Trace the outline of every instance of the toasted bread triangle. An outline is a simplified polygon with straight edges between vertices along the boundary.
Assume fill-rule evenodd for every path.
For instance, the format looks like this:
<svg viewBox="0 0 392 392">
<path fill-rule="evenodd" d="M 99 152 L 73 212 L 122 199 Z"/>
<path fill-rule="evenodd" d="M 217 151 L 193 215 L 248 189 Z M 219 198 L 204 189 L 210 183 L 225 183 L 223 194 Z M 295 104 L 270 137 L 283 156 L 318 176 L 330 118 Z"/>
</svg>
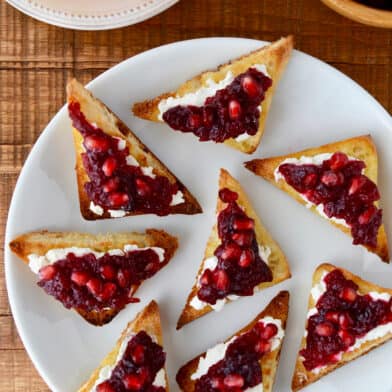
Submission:
<svg viewBox="0 0 392 392">
<path fill-rule="evenodd" d="M 171 183 L 176 183 L 179 189 L 183 194 L 184 202 L 170 207 L 170 214 L 195 214 L 203 211 L 195 198 L 181 182 L 177 178 L 137 137 L 111 110 L 96 98 L 75 79 L 68 82 L 67 89 L 68 103 L 73 102 L 78 102 L 82 112 L 90 123 L 94 123 L 107 134 L 125 140 L 130 153 L 138 162 L 142 166 L 149 166 L 153 168 L 155 174 L 161 175 L 167 177 Z M 88 220 L 92 220 L 110 218 L 109 212 L 105 211 L 103 215 L 98 215 L 90 210 L 90 201 L 86 192 L 84 186 L 89 180 L 82 161 L 83 145 L 83 139 L 79 131 L 72 127 L 73 131 L 74 143 L 76 154 L 76 170 L 79 194 L 80 208 L 83 217 Z M 127 212 L 126 216 L 137 215 L 143 214 L 143 211 L 135 211 L 131 212 Z"/>
<path fill-rule="evenodd" d="M 297 391 L 318 380 L 338 368 L 363 355 L 391 339 L 392 339 L 392 333 L 388 333 L 382 337 L 365 342 L 359 347 L 350 352 L 343 353 L 342 358 L 336 363 L 324 367 L 317 373 L 311 371 L 307 371 L 299 354 L 298 353 L 292 381 L 292 390 Z M 324 273 L 328 273 L 338 268 L 343 274 L 345 278 L 354 281 L 359 287 L 359 291 L 362 295 L 370 292 L 387 293 L 392 295 L 392 289 L 387 289 L 366 281 L 346 270 L 326 263 L 319 266 L 314 272 L 312 280 L 312 287 L 319 283 Z M 316 306 L 311 294 L 309 296 L 308 311 Z M 303 336 L 299 351 L 306 347 L 306 338 Z M 307 326 L 307 319 L 306 321 L 305 329 Z"/>
<path fill-rule="evenodd" d="M 273 240 L 271 236 L 260 220 L 238 181 L 233 178 L 226 170 L 221 168 L 219 182 L 219 189 L 228 188 L 233 191 L 237 192 L 239 196 L 237 201 L 239 205 L 243 207 L 247 215 L 255 220 L 255 231 L 257 240 L 260 245 L 270 248 L 271 252 L 268 260 L 268 264 L 271 269 L 274 279 L 270 282 L 261 283 L 258 287 L 259 290 L 272 286 L 282 281 L 291 277 L 288 263 L 285 256 L 277 243 Z M 180 317 L 177 325 L 177 329 L 190 322 L 212 311 L 214 309 L 208 304 L 203 308 L 199 310 L 192 307 L 190 303 L 197 294 L 197 281 L 203 269 L 204 260 L 212 256 L 215 250 L 219 246 L 220 242 L 217 230 L 217 225 L 215 224 L 208 240 L 206 247 L 203 261 L 200 266 L 196 280 L 189 295 L 185 306 Z M 225 204 L 218 198 L 216 210 L 217 214 L 225 208 Z"/>
<path fill-rule="evenodd" d="M 149 336 L 156 338 L 158 344 L 163 347 L 163 341 L 159 309 L 158 305 L 155 301 L 151 301 L 135 318 L 131 323 L 130 321 L 122 333 L 115 346 L 111 352 L 105 357 L 97 368 L 93 372 L 89 380 L 77 391 L 82 392 L 87 392 L 91 391 L 99 376 L 100 370 L 106 366 L 113 365 L 116 361 L 117 356 L 122 343 L 129 335 L 133 333 L 136 334 L 141 331 L 145 331 Z M 164 367 L 166 386 L 165 390 L 169 392 L 167 372 Z"/>
<path fill-rule="evenodd" d="M 33 232 L 21 235 L 10 242 L 9 246 L 12 251 L 27 264 L 29 263 L 28 256 L 31 254 L 44 255 L 51 249 L 75 247 L 90 248 L 95 251 L 100 252 L 106 252 L 112 249 L 121 249 L 128 244 L 134 244 L 140 247 L 156 246 L 165 249 L 165 258 L 162 262 L 162 267 L 166 265 L 173 256 L 178 246 L 178 242 L 176 238 L 160 230 L 149 229 L 144 233 L 120 233 L 100 234 L 96 235 L 84 233 L 68 232 L 49 232 L 45 231 Z M 95 310 L 88 312 L 82 309 L 75 309 L 85 320 L 94 325 L 100 326 L 110 322 L 117 315 L 119 311 L 113 308 L 109 308 L 98 311 Z M 133 295 L 140 285 L 135 285 L 130 288 L 130 294 Z"/>
<path fill-rule="evenodd" d="M 274 297 L 264 310 L 255 317 L 250 323 L 230 337 L 224 342 L 227 342 L 235 336 L 238 336 L 250 330 L 259 320 L 269 316 L 270 317 L 281 320 L 283 330 L 285 330 L 288 313 L 289 303 L 289 295 L 288 291 L 282 291 L 275 297 Z M 271 392 L 274 384 L 277 369 L 283 340 L 282 339 L 281 345 L 274 350 L 263 356 L 261 360 L 259 361 L 263 377 L 263 392 Z M 184 365 L 178 372 L 176 378 L 181 390 L 185 392 L 193 392 L 195 387 L 195 381 L 190 378 L 197 370 L 200 358 L 205 356 L 206 353 L 204 352 Z"/>
<path fill-rule="evenodd" d="M 288 36 L 232 61 L 226 64 L 219 66 L 215 71 L 207 71 L 200 74 L 184 83 L 174 92 L 165 93 L 155 98 L 134 105 L 132 110 L 135 115 L 141 118 L 152 121 L 159 121 L 159 111 L 158 106 L 161 100 L 176 96 L 181 97 L 187 93 L 194 92 L 204 85 L 205 85 L 207 80 L 211 78 L 217 82 L 223 79 L 229 70 L 236 76 L 247 71 L 252 65 L 259 64 L 265 64 L 268 72 L 274 82 L 271 88 L 267 90 L 264 101 L 262 103 L 262 111 L 260 116 L 258 132 L 254 135 L 243 141 L 237 141 L 234 139 L 229 139 L 224 142 L 229 146 L 235 148 L 243 152 L 251 154 L 255 151 L 259 144 L 264 131 L 266 120 L 274 93 L 283 72 L 289 59 L 293 46 L 293 36 Z"/>
<path fill-rule="evenodd" d="M 314 148 L 308 149 L 294 153 L 280 156 L 263 159 L 255 159 L 244 164 L 246 168 L 265 179 L 288 194 L 303 205 L 307 204 L 300 194 L 285 181 L 283 179 L 276 182 L 274 173 L 281 162 L 288 158 L 299 158 L 302 156 L 312 156 L 324 153 L 328 153 L 340 151 L 365 162 L 366 166 L 364 174 L 376 184 L 378 183 L 378 158 L 376 148 L 370 135 L 352 138 Z M 377 247 L 365 246 L 368 250 L 376 254 L 385 262 L 389 263 L 389 255 L 387 239 L 384 225 L 381 226 L 377 235 Z M 328 222 L 337 227 L 345 233 L 351 236 L 351 232 L 350 228 L 334 221 L 328 220 Z M 315 206 L 308 208 L 319 215 Z"/>
</svg>

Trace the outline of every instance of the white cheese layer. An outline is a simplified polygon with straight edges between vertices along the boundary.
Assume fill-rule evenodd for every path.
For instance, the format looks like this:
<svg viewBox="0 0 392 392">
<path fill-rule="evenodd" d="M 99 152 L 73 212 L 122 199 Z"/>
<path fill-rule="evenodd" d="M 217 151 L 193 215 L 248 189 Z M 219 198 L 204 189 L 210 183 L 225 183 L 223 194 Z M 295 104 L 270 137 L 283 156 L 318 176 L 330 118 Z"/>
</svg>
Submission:
<svg viewBox="0 0 392 392">
<path fill-rule="evenodd" d="M 334 153 L 325 153 L 312 156 L 301 156 L 299 159 L 295 158 L 288 158 L 282 161 L 278 167 L 274 170 L 274 174 L 275 182 L 279 182 L 281 180 L 285 181 L 284 177 L 279 171 L 279 167 L 284 164 L 305 165 L 303 164 L 321 165 L 325 160 L 329 160 Z M 300 194 L 301 197 L 305 200 L 307 209 L 314 206 L 319 215 L 328 220 L 346 227 L 349 227 L 344 219 L 341 219 L 333 217 L 329 218 L 324 212 L 324 204 L 316 205 L 307 199 L 304 195 Z M 354 157 L 348 156 L 349 161 L 358 160 Z"/>
<path fill-rule="evenodd" d="M 113 364 L 105 366 L 101 369 L 97 379 L 93 387 L 89 392 L 96 392 L 96 387 L 103 382 L 110 379 L 112 373 L 114 369 L 124 356 L 127 347 L 129 342 L 135 335 L 134 333 L 129 333 L 126 337 L 122 342 L 115 361 Z M 157 373 L 152 385 L 159 387 L 163 387 L 166 388 L 165 372 L 163 368 Z M 157 343 L 156 337 L 150 335 L 153 341 Z"/>
<path fill-rule="evenodd" d="M 107 252 L 97 252 L 89 248 L 72 247 L 66 248 L 58 248 L 50 249 L 45 255 L 31 254 L 28 255 L 29 265 L 30 269 L 35 273 L 38 274 L 40 269 L 46 266 L 54 263 L 60 260 L 65 259 L 68 254 L 73 253 L 77 257 L 82 257 L 88 254 L 94 254 L 97 259 L 103 256 L 107 253 L 111 255 L 123 256 L 126 252 L 131 252 L 136 250 L 140 251 L 150 249 L 154 251 L 158 256 L 161 263 L 164 259 L 164 255 L 165 249 L 158 247 L 145 247 L 143 248 L 133 244 L 126 244 L 123 250 L 119 249 L 112 249 Z"/>
<path fill-rule="evenodd" d="M 225 298 L 217 300 L 215 304 L 210 304 L 204 301 L 200 300 L 196 294 L 190 302 L 190 306 L 195 309 L 200 310 L 204 308 L 204 307 L 208 305 L 212 307 L 214 311 L 220 311 L 224 306 L 228 300 L 232 301 L 236 300 L 241 297 L 234 295 L 229 295 Z M 218 260 L 216 256 L 212 256 L 204 260 L 203 264 L 203 268 L 201 272 L 197 277 L 198 283 L 199 287 L 199 280 L 202 275 L 206 269 L 214 270 L 218 264 Z M 264 247 L 259 244 L 259 252 L 260 256 L 264 262 L 268 265 L 268 260 L 272 250 L 268 246 Z M 257 287 L 255 287 L 254 291 L 257 292 Z"/>
<path fill-rule="evenodd" d="M 207 374 L 209 369 L 214 365 L 220 361 L 225 357 L 226 351 L 230 344 L 236 340 L 238 336 L 235 336 L 226 343 L 220 343 L 213 347 L 208 350 L 207 351 L 205 356 L 200 358 L 196 372 L 191 375 L 191 380 L 196 380 Z M 262 322 L 266 325 L 269 324 L 273 324 L 277 327 L 278 331 L 276 335 L 271 339 L 271 351 L 278 349 L 282 342 L 284 335 L 284 329 L 283 331 L 281 320 L 277 319 L 267 316 L 257 322 Z M 243 392 L 251 392 L 258 391 L 258 392 L 263 390 L 263 384 L 261 383 L 253 387 L 247 389 Z"/>
<path fill-rule="evenodd" d="M 163 114 L 168 110 L 176 106 L 186 106 L 190 105 L 199 107 L 204 105 L 206 99 L 215 95 L 217 91 L 225 88 L 233 82 L 236 76 L 235 77 L 231 71 L 228 71 L 223 79 L 216 83 L 212 78 L 206 80 L 206 85 L 193 92 L 188 93 L 182 96 L 169 97 L 169 98 L 161 100 L 158 105 L 159 113 L 158 117 L 160 121 L 163 121 Z M 264 64 L 256 64 L 251 66 L 266 76 L 270 77 L 266 67 Z M 252 136 L 245 133 L 238 136 L 235 140 L 239 142 L 243 141 Z M 260 113 L 262 108 L 262 104 L 259 107 Z"/>
</svg>

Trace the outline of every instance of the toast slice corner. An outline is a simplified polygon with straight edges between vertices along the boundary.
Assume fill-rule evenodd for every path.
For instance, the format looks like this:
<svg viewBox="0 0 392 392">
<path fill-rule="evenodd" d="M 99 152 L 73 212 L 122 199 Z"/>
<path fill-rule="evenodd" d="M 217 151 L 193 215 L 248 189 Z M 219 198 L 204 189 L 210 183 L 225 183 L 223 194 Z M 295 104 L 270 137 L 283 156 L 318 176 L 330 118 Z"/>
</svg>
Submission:
<svg viewBox="0 0 392 392">
<path fill-rule="evenodd" d="M 176 183 L 179 190 L 183 193 L 184 203 L 172 206 L 171 205 L 170 214 L 194 214 L 201 213 L 202 210 L 197 200 L 183 184 L 178 179 L 141 141 L 108 107 L 95 97 L 79 82 L 75 79 L 71 79 L 67 85 L 67 98 L 68 104 L 72 102 L 78 102 L 82 112 L 90 123 L 94 123 L 108 135 L 125 140 L 130 153 L 141 165 L 151 166 L 156 174 L 166 176 L 171 183 Z M 111 218 L 106 210 L 103 215 L 98 215 L 90 210 L 90 200 L 85 190 L 85 184 L 90 181 L 82 161 L 82 154 L 84 153 L 83 138 L 78 130 L 72 127 L 73 136 L 76 155 L 76 164 L 75 168 L 76 172 L 81 215 L 87 220 L 93 220 Z M 125 216 L 139 215 L 143 212 L 128 212 Z"/>
<path fill-rule="evenodd" d="M 277 182 L 274 175 L 275 171 L 284 160 L 288 158 L 299 158 L 302 156 L 312 156 L 324 153 L 340 151 L 365 162 L 366 166 L 364 174 L 377 185 L 378 183 L 378 156 L 376 147 L 370 135 L 364 135 L 337 142 L 327 144 L 319 147 L 306 149 L 301 151 L 285 155 L 262 159 L 255 159 L 244 163 L 245 167 L 252 172 L 268 181 L 288 194 L 304 206 L 307 204 L 300 194 L 285 181 L 281 179 Z M 390 263 L 390 258 L 388 244 L 384 224 L 381 224 L 377 237 L 377 247 L 365 246 L 369 251 L 378 255 L 383 262 Z M 351 237 L 351 231 L 349 227 L 333 221 L 328 222 L 338 228 Z M 308 208 L 318 215 L 317 209 L 313 206 Z"/>
<path fill-rule="evenodd" d="M 341 360 L 333 364 L 325 366 L 317 372 L 309 371 L 306 369 L 299 353 L 296 360 L 292 381 L 292 390 L 296 392 L 317 381 L 324 376 L 332 372 L 336 369 L 340 367 L 378 347 L 382 344 L 392 339 L 392 333 L 389 333 L 384 336 L 364 343 L 358 348 L 350 352 L 343 353 Z M 392 294 L 392 289 L 387 289 L 366 281 L 346 270 L 325 262 L 315 269 L 312 279 L 312 288 L 320 282 L 325 273 L 329 273 L 338 268 L 343 274 L 345 278 L 354 281 L 358 286 L 361 294 L 365 294 L 369 292 L 375 292 Z M 308 303 L 308 311 L 316 305 L 310 293 Z M 306 338 L 302 336 L 299 352 L 306 347 Z M 307 328 L 307 319 L 304 327 Z"/>
<path fill-rule="evenodd" d="M 259 126 L 256 134 L 243 141 L 237 141 L 234 139 L 229 139 L 224 142 L 227 145 L 248 154 L 252 153 L 257 149 L 264 131 L 266 120 L 275 90 L 287 64 L 291 54 L 294 44 L 294 39 L 291 34 L 278 40 L 270 44 L 220 66 L 216 70 L 204 72 L 189 80 L 180 86 L 176 91 L 165 93 L 153 99 L 134 104 L 132 110 L 137 117 L 152 121 L 159 122 L 159 103 L 164 99 L 176 96 L 180 97 L 190 92 L 194 92 L 204 85 L 207 79 L 211 78 L 217 81 L 222 80 L 229 70 L 236 76 L 243 73 L 254 64 L 265 64 L 273 82 L 272 86 L 266 92 L 264 101 L 262 103 L 262 111 L 259 120 Z"/>
<path fill-rule="evenodd" d="M 259 290 L 265 289 L 291 277 L 290 269 L 286 257 L 280 247 L 274 240 L 262 223 L 241 186 L 239 182 L 231 176 L 227 170 L 221 168 L 219 180 L 219 189 L 227 188 L 238 193 L 238 204 L 243 207 L 247 215 L 255 220 L 255 230 L 258 243 L 271 249 L 271 254 L 269 258 L 268 264 L 271 269 L 273 276 L 273 281 L 261 283 L 258 287 Z M 212 307 L 208 305 L 201 309 L 196 309 L 191 306 L 191 301 L 197 294 L 197 282 L 203 269 L 204 260 L 212 256 L 215 250 L 219 246 L 220 242 L 217 230 L 217 225 L 215 224 L 208 240 L 205 251 L 203 260 L 199 268 L 196 280 L 187 299 L 185 306 L 181 314 L 177 324 L 177 330 L 186 324 L 212 311 Z M 218 197 L 217 201 L 216 212 L 218 214 L 225 208 L 225 204 Z"/>
<path fill-rule="evenodd" d="M 265 309 L 254 318 L 250 323 L 226 340 L 226 342 L 235 336 L 238 336 L 248 331 L 261 319 L 268 316 L 281 320 L 283 330 L 285 330 L 288 315 L 289 305 L 289 291 L 281 291 L 272 299 Z M 263 356 L 259 363 L 262 371 L 263 379 L 263 392 L 272 392 L 273 385 L 274 383 L 283 341 L 280 346 L 274 350 Z M 196 372 L 200 358 L 205 356 L 206 353 L 204 352 L 187 363 L 179 369 L 176 378 L 178 384 L 181 390 L 185 392 L 194 392 L 196 381 L 191 379 L 192 374 Z"/>
</svg>

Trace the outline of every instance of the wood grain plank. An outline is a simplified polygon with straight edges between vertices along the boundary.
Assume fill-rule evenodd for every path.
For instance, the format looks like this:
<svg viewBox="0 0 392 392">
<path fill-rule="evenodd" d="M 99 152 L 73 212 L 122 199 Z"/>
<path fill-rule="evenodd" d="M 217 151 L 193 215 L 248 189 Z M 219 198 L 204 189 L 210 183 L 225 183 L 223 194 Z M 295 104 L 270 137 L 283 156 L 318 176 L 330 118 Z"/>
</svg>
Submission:
<svg viewBox="0 0 392 392">
<path fill-rule="evenodd" d="M 13 350 L 18 349 L 23 350 L 23 345 L 18 335 L 12 316 L 0 316 L 0 352 L 4 350 Z"/>
</svg>

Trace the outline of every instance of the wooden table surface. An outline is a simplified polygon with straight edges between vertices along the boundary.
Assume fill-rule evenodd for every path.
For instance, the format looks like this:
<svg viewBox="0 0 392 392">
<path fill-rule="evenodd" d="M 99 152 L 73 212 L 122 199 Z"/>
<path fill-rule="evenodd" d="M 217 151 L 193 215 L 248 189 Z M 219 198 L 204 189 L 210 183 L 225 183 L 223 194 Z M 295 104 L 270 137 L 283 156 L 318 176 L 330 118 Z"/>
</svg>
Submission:
<svg viewBox="0 0 392 392">
<path fill-rule="evenodd" d="M 392 31 L 367 27 L 343 18 L 327 8 L 317 0 L 254 0 L 250 1 L 226 0 L 183 0 L 169 10 L 143 23 L 126 28 L 102 32 L 78 32 L 50 26 L 34 20 L 15 10 L 2 0 L 0 7 L 0 232 L 2 246 L 8 208 L 15 182 L 29 150 L 48 122 L 65 101 L 64 87 L 68 78 L 75 76 L 85 83 L 120 61 L 148 49 L 170 42 L 198 37 L 215 36 L 235 36 L 269 40 L 273 40 L 290 33 L 294 34 L 297 48 L 321 59 L 338 68 L 367 89 L 387 110 L 392 111 Z M 2 263 L 0 263 L 0 392 L 43 391 L 48 389 L 34 368 L 23 347 L 14 324 L 8 303 Z M 2 259 L 4 247 L 0 247 L 0 255 Z"/>
</svg>

